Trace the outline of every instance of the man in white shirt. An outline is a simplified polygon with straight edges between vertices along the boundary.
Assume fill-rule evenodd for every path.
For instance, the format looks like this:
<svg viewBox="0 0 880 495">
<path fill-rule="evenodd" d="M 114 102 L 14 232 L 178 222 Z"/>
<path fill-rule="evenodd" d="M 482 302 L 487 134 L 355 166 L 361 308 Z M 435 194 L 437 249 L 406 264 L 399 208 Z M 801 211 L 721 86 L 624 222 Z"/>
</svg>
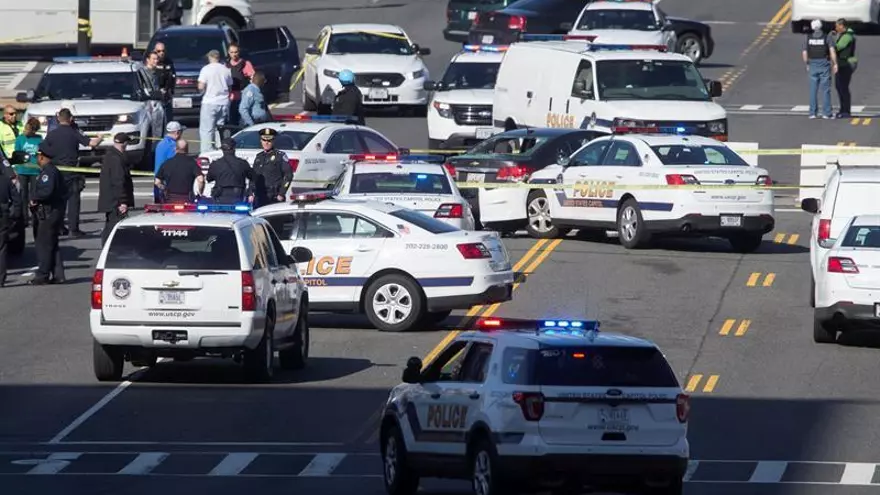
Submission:
<svg viewBox="0 0 880 495">
<path fill-rule="evenodd" d="M 225 125 L 229 114 L 229 108 L 230 88 L 233 83 L 230 69 L 220 62 L 220 54 L 218 50 L 211 50 L 207 55 L 209 64 L 201 69 L 198 79 L 198 87 L 203 96 L 201 104 L 199 129 L 200 139 L 200 149 L 202 153 L 212 150 L 220 136 L 218 127 Z"/>
</svg>

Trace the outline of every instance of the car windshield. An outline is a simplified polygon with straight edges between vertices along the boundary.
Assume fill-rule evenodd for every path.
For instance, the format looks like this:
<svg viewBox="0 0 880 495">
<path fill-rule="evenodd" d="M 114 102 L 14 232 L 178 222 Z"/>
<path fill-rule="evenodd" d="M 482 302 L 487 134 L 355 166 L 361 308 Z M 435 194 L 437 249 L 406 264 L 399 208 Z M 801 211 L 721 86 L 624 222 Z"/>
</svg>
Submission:
<svg viewBox="0 0 880 495">
<path fill-rule="evenodd" d="M 452 194 L 451 186 L 447 177 L 442 174 L 412 173 L 398 173 L 383 172 L 379 173 L 358 173 L 353 176 L 349 193 L 360 194 L 394 194 L 398 193 L 409 194 Z"/>
<path fill-rule="evenodd" d="M 389 212 L 389 215 L 400 219 L 433 234 L 440 234 L 460 231 L 461 229 L 414 210 L 404 209 L 401 209 Z M 404 224 L 398 224 L 396 227 L 399 232 L 409 233 L 408 227 Z"/>
<path fill-rule="evenodd" d="M 880 248 L 880 226 L 869 225 L 850 226 L 842 242 L 842 247 Z"/>
<path fill-rule="evenodd" d="M 231 228 L 176 225 L 152 226 L 122 226 L 113 234 L 107 254 L 104 267 L 108 269 L 142 269 L 153 270 L 174 269 L 222 270 L 229 271 L 241 269 L 238 246 L 235 233 Z"/>
<path fill-rule="evenodd" d="M 629 60 L 605 60 L 597 62 L 597 75 L 599 90 L 599 98 L 603 100 L 665 100 L 710 101 L 709 92 L 701 75 L 691 61 L 631 59 Z"/>
<path fill-rule="evenodd" d="M 527 156 L 532 154 L 546 142 L 550 138 L 544 137 L 530 137 L 514 136 L 499 134 L 482 142 L 467 152 L 467 154 L 513 154 Z"/>
<path fill-rule="evenodd" d="M 500 62 L 481 62 L 477 63 L 454 63 L 449 66 L 443 76 L 441 82 L 450 89 L 494 89 L 497 76 L 500 66 Z"/>
<path fill-rule="evenodd" d="M 664 165 L 723 165 L 748 166 L 748 163 L 741 157 L 728 147 L 721 145 L 714 146 L 684 145 L 663 145 L 651 147 Z"/>
<path fill-rule="evenodd" d="M 300 131 L 282 131 L 277 134 L 275 138 L 275 147 L 280 150 L 288 151 L 301 151 L 314 137 L 316 133 Z M 233 136 L 233 139 L 236 143 L 236 149 L 242 150 L 247 149 L 261 149 L 259 129 L 242 131 Z"/>
<path fill-rule="evenodd" d="M 218 33 L 204 34 L 198 34 L 191 32 L 186 32 L 186 34 L 180 33 L 173 34 L 169 33 L 156 38 L 145 53 L 151 53 L 156 42 L 161 42 L 165 44 L 166 53 L 171 60 L 177 64 L 184 63 L 190 63 L 207 64 L 207 53 L 212 50 L 218 50 L 223 58 L 227 52 L 226 39 Z"/>
<path fill-rule="evenodd" d="M 355 32 L 333 34 L 330 38 L 326 54 L 336 55 L 341 54 L 379 54 L 402 55 L 413 55 L 414 53 L 409 41 L 401 35 L 396 33 L 370 32 L 361 31 Z"/>
<path fill-rule="evenodd" d="M 585 11 L 576 29 L 581 30 L 626 30 L 655 31 L 659 29 L 656 19 L 653 12 L 649 10 L 598 9 Z"/>
<path fill-rule="evenodd" d="M 124 72 L 96 73 L 50 73 L 43 76 L 34 92 L 34 100 L 74 100 L 129 99 L 137 99 L 139 86 L 136 73 L 129 71 Z"/>
</svg>

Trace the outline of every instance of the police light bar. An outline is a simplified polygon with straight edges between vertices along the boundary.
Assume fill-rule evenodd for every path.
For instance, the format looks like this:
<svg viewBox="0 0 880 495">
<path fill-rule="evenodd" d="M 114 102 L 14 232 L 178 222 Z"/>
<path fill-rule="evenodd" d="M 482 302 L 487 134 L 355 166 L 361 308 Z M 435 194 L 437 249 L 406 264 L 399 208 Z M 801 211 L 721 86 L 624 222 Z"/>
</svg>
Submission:
<svg viewBox="0 0 880 495">
<path fill-rule="evenodd" d="M 624 44 L 598 44 L 594 43 L 589 46 L 588 50 L 593 51 L 640 51 L 644 50 L 653 51 L 666 52 L 669 48 L 665 45 L 638 45 L 634 44 L 630 45 Z"/>
<path fill-rule="evenodd" d="M 350 159 L 356 162 L 368 162 L 368 164 L 388 164 L 392 163 L 399 164 L 416 164 L 428 162 L 440 164 L 446 161 L 446 157 L 442 155 L 433 155 L 429 154 L 423 155 L 399 155 L 399 158 L 392 154 L 368 155 L 361 154 L 357 155 L 350 155 Z"/>
<path fill-rule="evenodd" d="M 645 127 L 638 127 L 616 126 L 611 129 L 613 134 L 674 134 L 679 135 L 696 134 L 696 129 L 683 126 Z"/>
<path fill-rule="evenodd" d="M 506 45 L 464 45 L 462 51 L 467 52 L 486 52 L 499 53 L 506 52 L 510 46 Z"/>
<path fill-rule="evenodd" d="M 273 120 L 280 122 L 324 122 L 333 123 L 356 124 L 360 121 L 356 116 L 332 115 L 304 114 L 296 114 L 294 115 L 273 115 Z"/>
<path fill-rule="evenodd" d="M 319 192 L 313 192 L 299 193 L 291 194 L 290 200 L 295 203 L 305 203 L 316 202 L 324 200 L 334 198 L 332 191 L 321 191 Z"/>
<path fill-rule="evenodd" d="M 146 204 L 143 210 L 148 213 L 169 212 L 201 212 L 224 213 L 249 213 L 252 209 L 251 205 L 247 204 L 205 204 L 178 203 L 174 204 Z"/>
<path fill-rule="evenodd" d="M 98 62 L 126 62 L 130 61 L 130 57 L 125 57 L 115 56 L 111 57 L 93 56 L 71 56 L 69 57 L 57 57 L 52 59 L 54 63 L 75 63 Z"/>
<path fill-rule="evenodd" d="M 551 331 L 565 331 L 580 332 L 599 331 L 600 322 L 593 320 L 527 320 L 492 318 L 482 318 L 476 321 L 477 328 L 483 331 L 504 330 Z"/>
<path fill-rule="evenodd" d="M 353 154 L 349 155 L 349 159 L 356 162 L 369 161 L 380 161 L 397 162 L 400 155 L 396 153 L 386 153 L 382 154 Z M 408 159 L 414 155 L 406 155 Z"/>
<path fill-rule="evenodd" d="M 591 42 L 595 40 L 598 36 L 594 35 L 582 35 L 560 34 L 522 34 L 520 38 L 523 41 L 577 41 L 575 40 Z"/>
</svg>

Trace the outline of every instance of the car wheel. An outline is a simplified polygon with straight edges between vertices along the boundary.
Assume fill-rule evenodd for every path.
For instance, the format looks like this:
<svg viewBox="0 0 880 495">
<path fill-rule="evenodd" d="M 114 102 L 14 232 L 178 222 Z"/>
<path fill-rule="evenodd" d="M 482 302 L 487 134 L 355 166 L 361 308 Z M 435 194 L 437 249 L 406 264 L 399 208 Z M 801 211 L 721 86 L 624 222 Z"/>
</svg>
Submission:
<svg viewBox="0 0 880 495">
<path fill-rule="evenodd" d="M 816 285 L 814 276 L 811 275 L 810 294 L 810 307 L 815 308 L 816 302 Z"/>
<path fill-rule="evenodd" d="M 121 350 L 112 346 L 106 346 L 102 345 L 93 339 L 93 365 L 94 373 L 97 379 L 102 382 L 117 381 L 121 381 L 124 363 L 124 357 Z"/>
<path fill-rule="evenodd" d="M 544 191 L 531 191 L 527 197 L 526 207 L 527 219 L 527 224 L 526 229 L 530 237 L 537 238 L 555 238 L 564 234 L 559 228 L 554 225 L 553 226 L 549 201 Z"/>
<path fill-rule="evenodd" d="M 372 324 L 381 331 L 394 332 L 400 332 L 408 330 L 423 318 L 424 310 L 423 299 L 420 288 L 411 278 L 401 275 L 394 274 L 380 277 L 368 287 L 364 303 L 366 315 Z"/>
<path fill-rule="evenodd" d="M 310 342 L 308 318 L 308 308 L 307 303 L 303 303 L 300 309 L 298 322 L 294 332 L 294 344 L 287 348 L 279 351 L 279 358 L 280 364 L 283 369 L 301 369 L 305 368 L 308 359 Z"/>
<path fill-rule="evenodd" d="M 625 201 L 618 211 L 617 220 L 617 228 L 619 236 L 619 242 L 627 249 L 637 249 L 646 246 L 650 241 L 650 234 L 647 230 L 640 208 L 636 200 L 630 198 Z"/>
<path fill-rule="evenodd" d="M 699 36 L 693 33 L 685 33 L 678 39 L 676 51 L 689 57 L 694 64 L 699 64 L 703 57 L 704 50 L 703 49 L 702 41 Z"/>
<path fill-rule="evenodd" d="M 814 324 L 813 337 L 815 343 L 836 343 L 836 329 L 832 328 L 830 331 L 828 328 L 833 322 L 824 323 L 814 315 Z"/>
<path fill-rule="evenodd" d="M 302 102 L 304 111 L 316 111 L 318 107 L 315 100 L 308 96 L 306 89 L 306 84 L 303 80 L 301 84 L 302 90 Z M 317 81 L 316 83 L 316 89 L 317 87 Z M 317 91 L 315 94 L 317 95 Z"/>
<path fill-rule="evenodd" d="M 417 492 L 419 483 L 419 475 L 407 464 L 407 451 L 399 426 L 393 425 L 386 429 L 381 440 L 381 452 L 383 463 L 383 476 L 387 495 L 412 495 Z"/>
<path fill-rule="evenodd" d="M 158 361 L 158 357 L 154 354 L 145 352 L 137 355 L 132 358 L 131 361 L 132 366 L 139 367 L 152 367 L 156 365 Z"/>
<path fill-rule="evenodd" d="M 683 480 L 679 478 L 670 481 L 667 485 L 655 488 L 650 492 L 658 495 L 681 495 L 684 489 L 683 486 Z"/>
<path fill-rule="evenodd" d="M 274 307 L 270 306 L 267 312 L 265 327 L 263 336 L 256 348 L 252 350 L 248 349 L 244 350 L 244 367 L 245 375 L 248 381 L 256 383 L 265 383 L 271 381 L 274 374 L 274 345 L 273 338 L 275 318 Z"/>
<path fill-rule="evenodd" d="M 483 438 L 476 441 L 470 454 L 472 491 L 476 495 L 494 495 L 508 493 L 503 490 L 504 486 L 497 468 L 497 454 L 493 445 L 487 439 Z"/>
<path fill-rule="evenodd" d="M 761 245 L 763 241 L 762 235 L 754 234 L 739 234 L 728 237 L 728 239 L 734 251 L 741 253 L 750 253 L 756 251 Z"/>
</svg>

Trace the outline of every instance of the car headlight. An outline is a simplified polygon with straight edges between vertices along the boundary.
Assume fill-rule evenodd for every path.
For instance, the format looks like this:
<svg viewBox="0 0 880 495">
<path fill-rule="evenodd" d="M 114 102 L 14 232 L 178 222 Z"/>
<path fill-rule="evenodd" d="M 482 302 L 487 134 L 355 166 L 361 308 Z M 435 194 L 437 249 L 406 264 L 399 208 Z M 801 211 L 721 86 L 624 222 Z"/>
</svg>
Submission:
<svg viewBox="0 0 880 495">
<path fill-rule="evenodd" d="M 46 116 L 35 116 L 38 120 L 41 125 L 46 125 L 48 121 L 48 117 Z"/>
<path fill-rule="evenodd" d="M 712 121 L 708 123 L 708 130 L 710 134 L 727 134 L 727 119 L 722 119 L 720 120 Z"/>
<path fill-rule="evenodd" d="M 441 117 L 446 118 L 452 118 L 452 112 L 450 104 L 445 103 L 437 102 L 433 102 L 433 107 L 438 113 Z"/>
<path fill-rule="evenodd" d="M 338 79 L 339 73 L 341 71 L 337 71 L 326 69 L 324 69 L 323 72 L 324 75 L 331 78 Z"/>
<path fill-rule="evenodd" d="M 425 77 L 427 71 L 425 69 L 421 69 L 416 71 L 412 73 L 412 79 L 419 79 Z"/>
<path fill-rule="evenodd" d="M 136 124 L 139 120 L 139 113 L 132 113 L 130 114 L 122 114 L 117 116 L 116 124 Z"/>
</svg>

